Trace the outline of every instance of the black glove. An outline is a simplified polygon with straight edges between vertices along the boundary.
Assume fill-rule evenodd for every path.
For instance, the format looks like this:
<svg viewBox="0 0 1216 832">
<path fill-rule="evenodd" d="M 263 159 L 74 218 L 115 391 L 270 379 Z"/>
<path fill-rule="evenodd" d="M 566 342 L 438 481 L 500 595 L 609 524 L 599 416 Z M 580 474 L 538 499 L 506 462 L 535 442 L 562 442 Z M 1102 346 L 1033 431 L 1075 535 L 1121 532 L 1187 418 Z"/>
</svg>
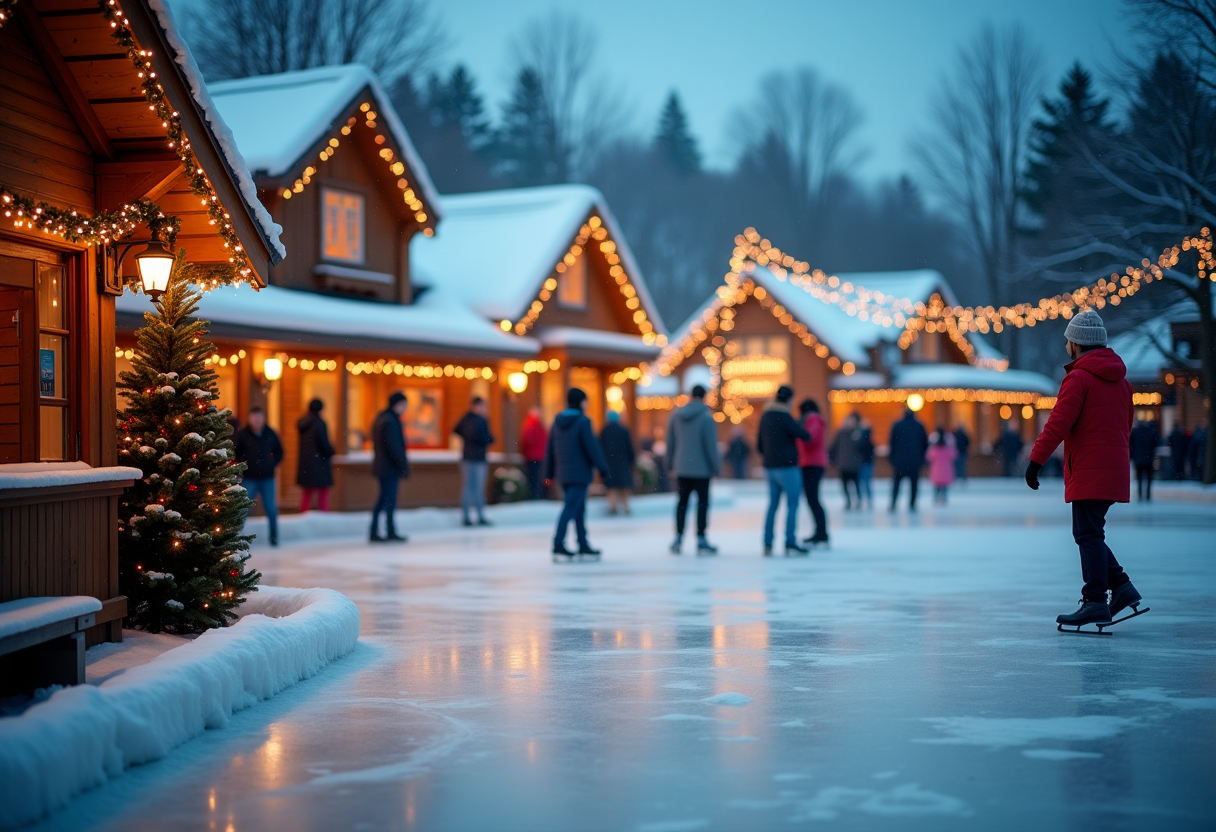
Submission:
<svg viewBox="0 0 1216 832">
<path fill-rule="evenodd" d="M 1038 474 L 1043 466 L 1037 462 L 1031 461 L 1028 466 L 1025 473 L 1025 480 L 1028 486 L 1033 490 L 1038 490 L 1039 486 Z"/>
</svg>

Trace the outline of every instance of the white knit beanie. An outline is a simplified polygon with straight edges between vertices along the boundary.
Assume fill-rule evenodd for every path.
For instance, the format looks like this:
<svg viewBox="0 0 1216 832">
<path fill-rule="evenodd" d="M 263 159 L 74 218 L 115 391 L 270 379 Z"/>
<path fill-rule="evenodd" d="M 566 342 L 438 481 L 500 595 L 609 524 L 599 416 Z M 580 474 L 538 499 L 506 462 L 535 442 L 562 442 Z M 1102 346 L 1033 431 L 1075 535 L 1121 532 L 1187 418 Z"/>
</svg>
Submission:
<svg viewBox="0 0 1216 832">
<path fill-rule="evenodd" d="M 1080 346 L 1095 347 L 1103 347 L 1107 345 L 1107 332 L 1100 316 L 1093 309 L 1086 309 L 1073 316 L 1066 327 L 1065 336 L 1067 340 Z"/>
</svg>

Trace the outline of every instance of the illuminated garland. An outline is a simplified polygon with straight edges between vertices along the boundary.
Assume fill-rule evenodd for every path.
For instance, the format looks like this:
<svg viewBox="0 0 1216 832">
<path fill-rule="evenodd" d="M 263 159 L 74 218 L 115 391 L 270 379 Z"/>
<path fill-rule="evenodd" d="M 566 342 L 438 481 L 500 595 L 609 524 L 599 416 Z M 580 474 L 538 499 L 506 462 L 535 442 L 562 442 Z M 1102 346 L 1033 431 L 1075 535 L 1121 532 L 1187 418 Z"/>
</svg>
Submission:
<svg viewBox="0 0 1216 832">
<path fill-rule="evenodd" d="M 633 311 L 632 318 L 646 344 L 666 345 L 666 337 L 657 333 L 641 305 L 641 299 L 621 264 L 616 242 L 612 240 L 600 217 L 593 214 L 582 227 L 567 252 L 554 268 L 556 275 L 563 274 L 583 256 L 589 243 L 597 243 L 609 266 L 609 272 L 624 297 L 627 308 Z M 525 314 L 514 323 L 506 319 L 500 321 L 501 331 L 525 335 L 534 326 L 545 304 L 558 289 L 558 278 L 550 275 Z"/>
<path fill-rule="evenodd" d="M 113 243 L 128 235 L 141 224 L 146 224 L 154 236 L 162 239 L 172 248 L 181 224 L 177 217 L 164 214 L 161 208 L 151 200 L 140 198 L 115 210 L 98 212 L 90 217 L 73 210 L 62 209 L 21 195 L 0 184 L 0 205 L 6 218 L 12 219 L 14 226 L 30 228 L 58 236 L 70 242 L 91 245 Z"/>
<path fill-rule="evenodd" d="M 398 178 L 396 183 L 408 208 L 414 212 L 414 219 L 423 226 L 424 236 L 434 236 L 434 225 L 426 225 L 428 218 L 426 208 L 406 179 Z M 290 188 L 284 188 L 281 193 L 282 197 L 287 200 L 302 192 L 319 170 L 313 165 L 308 165 Z M 388 164 L 390 172 L 395 176 L 402 177 L 405 172 L 405 164 L 398 158 L 398 154 L 391 148 L 383 147 L 379 151 L 379 156 Z M 340 146 L 340 140 L 335 136 L 331 136 L 319 154 L 319 162 L 323 163 L 329 160 Z M 371 109 L 370 102 L 363 102 L 360 106 L 360 110 L 364 115 L 364 123 L 367 128 L 375 131 L 377 127 L 377 113 Z M 359 120 L 352 115 L 340 130 L 339 134 L 349 136 Z M 374 142 L 378 145 L 384 145 L 388 138 L 382 133 L 376 132 Z"/>
<path fill-rule="evenodd" d="M 920 395 L 925 402 L 971 402 L 991 404 L 1026 405 L 1041 410 L 1051 410 L 1056 402 L 1056 396 L 1042 396 L 1038 393 L 968 388 L 899 388 L 893 389 L 835 390 L 829 391 L 829 402 L 854 404 L 865 403 L 904 403 L 913 395 Z"/>
</svg>

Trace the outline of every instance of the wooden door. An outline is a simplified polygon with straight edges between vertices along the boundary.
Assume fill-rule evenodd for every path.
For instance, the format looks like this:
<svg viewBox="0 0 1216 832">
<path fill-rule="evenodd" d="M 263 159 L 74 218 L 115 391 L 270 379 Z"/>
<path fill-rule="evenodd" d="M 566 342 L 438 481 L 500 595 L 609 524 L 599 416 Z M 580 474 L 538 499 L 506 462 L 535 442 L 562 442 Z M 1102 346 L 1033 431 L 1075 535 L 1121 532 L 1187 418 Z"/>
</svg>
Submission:
<svg viewBox="0 0 1216 832">
<path fill-rule="evenodd" d="M 26 360 L 35 336 L 34 294 L 32 289 L 13 285 L 3 278 L 15 280 L 20 276 L 5 272 L 7 258 L 0 258 L 0 464 L 37 460 L 37 436 L 35 428 L 35 416 L 37 383 L 32 363 Z M 31 272 L 33 264 L 25 261 Z"/>
</svg>

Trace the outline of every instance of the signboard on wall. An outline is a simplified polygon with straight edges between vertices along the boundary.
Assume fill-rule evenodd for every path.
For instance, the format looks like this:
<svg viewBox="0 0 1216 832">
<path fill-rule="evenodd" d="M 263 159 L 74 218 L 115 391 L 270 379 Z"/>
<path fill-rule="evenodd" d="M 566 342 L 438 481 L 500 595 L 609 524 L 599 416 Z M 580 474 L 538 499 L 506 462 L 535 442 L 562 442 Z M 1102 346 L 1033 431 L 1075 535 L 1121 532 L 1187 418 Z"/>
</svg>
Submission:
<svg viewBox="0 0 1216 832">
<path fill-rule="evenodd" d="M 753 336 L 730 341 L 725 345 L 723 362 L 721 366 L 722 393 L 726 398 L 743 399 L 758 399 L 771 398 L 780 386 L 790 382 L 789 350 L 789 338 L 782 336 Z"/>
<path fill-rule="evenodd" d="M 443 401 L 443 389 L 439 386 L 433 387 L 407 387 L 402 390 L 408 402 L 407 410 L 402 419 L 405 430 L 407 446 L 420 447 L 435 448 L 444 446 L 444 439 L 442 427 Z"/>
</svg>

